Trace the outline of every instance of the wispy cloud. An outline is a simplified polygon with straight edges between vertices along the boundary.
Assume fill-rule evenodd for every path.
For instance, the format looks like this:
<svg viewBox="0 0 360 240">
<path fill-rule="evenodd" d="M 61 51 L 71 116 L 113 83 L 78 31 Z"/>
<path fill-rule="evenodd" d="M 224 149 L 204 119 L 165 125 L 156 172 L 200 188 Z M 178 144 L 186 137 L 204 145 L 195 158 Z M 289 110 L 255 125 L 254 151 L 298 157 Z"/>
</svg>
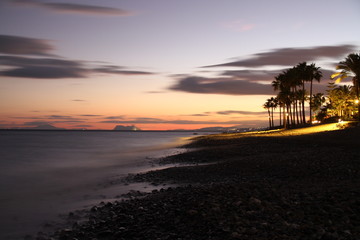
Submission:
<svg viewBox="0 0 360 240">
<path fill-rule="evenodd" d="M 256 112 L 250 111 L 244 111 L 232 110 L 229 110 L 225 111 L 220 111 L 216 112 L 217 114 L 224 115 L 230 115 L 234 114 L 243 115 L 260 115 L 267 114 L 267 112 L 265 111 Z"/>
<path fill-rule="evenodd" d="M 24 122 L 23 125 L 26 126 L 35 126 L 49 124 L 49 122 L 45 121 L 33 121 L 29 122 Z"/>
<path fill-rule="evenodd" d="M 234 21 L 230 21 L 223 24 L 223 27 L 226 29 L 237 32 L 245 32 L 254 29 L 256 25 L 252 23 L 247 22 L 243 20 L 236 20 Z"/>
<path fill-rule="evenodd" d="M 155 73 L 145 71 L 127 70 L 123 67 L 110 65 L 106 65 L 108 66 L 103 66 L 99 68 L 92 69 L 92 71 L 100 73 L 112 74 L 131 75 L 150 75 Z"/>
<path fill-rule="evenodd" d="M 270 81 L 274 80 L 274 76 L 275 76 L 285 69 L 283 68 L 284 69 L 276 70 L 230 70 L 224 71 L 219 74 L 222 76 L 231 77 L 235 79 L 242 80 L 250 81 L 251 82 Z"/>
<path fill-rule="evenodd" d="M 103 115 L 91 114 L 83 114 L 78 116 L 85 117 L 103 117 Z"/>
<path fill-rule="evenodd" d="M 227 70 L 215 73 L 220 77 L 181 76 L 175 77 L 176 83 L 169 87 L 170 90 L 193 93 L 208 94 L 246 95 L 273 95 L 274 91 L 270 84 L 279 73 L 287 68 L 295 65 L 302 61 L 313 61 L 321 59 L 340 59 L 347 54 L 355 50 L 357 46 L 351 45 L 340 45 L 338 46 L 321 46 L 305 48 L 287 48 L 275 49 L 267 52 L 254 54 L 248 58 L 210 66 L 205 66 L 205 68 L 224 67 L 239 67 L 239 70 Z M 314 85 L 314 91 L 324 92 L 326 88 L 326 84 L 322 83 Z M 320 69 L 323 73 L 323 79 L 329 80 L 332 71 L 327 69 Z M 274 70 L 261 69 L 261 67 L 267 67 L 269 66 L 279 66 Z"/>
<path fill-rule="evenodd" d="M 79 125 L 71 126 L 74 128 L 90 128 L 94 126 L 92 125 L 86 124 L 83 124 Z"/>
<path fill-rule="evenodd" d="M 274 94 L 270 84 L 263 84 L 241 80 L 235 80 L 231 78 L 209 78 L 194 76 L 190 76 L 181 79 L 175 84 L 169 87 L 170 90 L 188 92 L 192 93 L 211 94 L 217 94 L 240 95 L 269 95 Z"/>
<path fill-rule="evenodd" d="M 5 76 L 12 77 L 35 78 L 74 78 L 85 77 L 88 70 L 84 68 L 82 64 L 76 61 L 59 59 L 51 58 L 32 58 L 16 56 L 0 56 L 0 64 L 11 68 L 0 72 L 0 75 Z"/>
<path fill-rule="evenodd" d="M 50 51 L 54 50 L 54 47 L 50 44 L 48 40 L 37 39 L 24 37 L 15 36 L 7 35 L 0 35 L 0 53 L 7 54 L 11 54 L 32 55 L 36 55 L 45 56 L 50 55 Z"/>
<path fill-rule="evenodd" d="M 109 116 L 104 118 L 104 119 L 113 120 L 117 120 L 122 119 L 125 117 L 123 116 L 119 115 L 121 116 Z"/>
<path fill-rule="evenodd" d="M 93 74 L 99 74 L 132 75 L 150 75 L 155 73 L 130 69 L 122 66 L 106 65 L 92 65 L 85 61 L 62 59 L 64 58 L 53 56 L 51 58 L 47 51 L 55 49 L 54 47 L 49 44 L 47 40 L 11 36 L 5 35 L 0 35 L 0 53 L 9 54 L 13 55 L 0 55 L 0 65 L 8 67 L 4 70 L 0 71 L 0 76 L 15 77 L 27 78 L 48 79 L 75 78 L 85 78 L 89 77 Z M 30 57 L 18 56 L 20 55 L 28 54 L 39 55 L 35 57 Z"/>
<path fill-rule="evenodd" d="M 177 124 L 182 125 L 182 124 L 186 125 L 191 124 L 203 124 L 216 125 L 223 124 L 232 125 L 239 124 L 242 122 L 240 121 L 204 121 L 188 120 L 180 119 L 174 120 L 170 120 L 155 118 L 136 118 L 132 119 L 117 121 L 101 121 L 100 123 L 122 124 Z"/>
<path fill-rule="evenodd" d="M 295 65 L 300 62 L 305 61 L 314 61 L 323 58 L 333 58 L 340 59 L 344 56 L 356 50 L 356 45 L 340 45 L 338 46 L 321 46 L 305 48 L 286 48 L 274 49 L 267 52 L 259 53 L 253 55 L 248 58 L 241 60 L 218 64 L 214 65 L 206 66 L 204 67 L 252 67 L 275 66 L 291 66 Z"/>
<path fill-rule="evenodd" d="M 250 111 L 232 110 L 225 110 L 225 111 L 207 112 L 194 114 L 188 115 L 185 116 L 203 117 L 205 117 L 217 115 L 240 115 L 245 116 L 243 115 L 250 116 L 254 116 L 267 114 L 267 111 L 262 111 L 258 112 Z"/>
<path fill-rule="evenodd" d="M 107 7 L 91 5 L 87 5 L 70 3 L 51 3 L 42 1 L 30 0 L 14 0 L 10 2 L 18 5 L 44 8 L 55 12 L 64 13 L 79 14 L 94 15 L 117 16 L 129 16 L 134 15 L 134 12 L 129 11 L 118 8 Z"/>
<path fill-rule="evenodd" d="M 202 117 L 204 117 L 211 116 L 207 113 L 201 113 L 197 114 L 185 115 L 187 116 Z"/>
</svg>

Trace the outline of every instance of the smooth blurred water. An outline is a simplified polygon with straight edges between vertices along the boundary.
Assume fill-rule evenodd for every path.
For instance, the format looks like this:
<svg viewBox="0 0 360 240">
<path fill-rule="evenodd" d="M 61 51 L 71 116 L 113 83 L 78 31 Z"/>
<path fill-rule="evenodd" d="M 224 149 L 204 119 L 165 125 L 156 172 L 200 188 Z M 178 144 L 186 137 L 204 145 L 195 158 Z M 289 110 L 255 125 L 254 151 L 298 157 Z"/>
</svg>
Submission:
<svg viewBox="0 0 360 240">
<path fill-rule="evenodd" d="M 175 151 L 174 147 L 179 146 L 181 138 L 192 137 L 191 133 L 181 132 L 138 132 L 86 131 L 0 131 L 0 239 L 21 239 L 27 233 L 32 234 L 39 230 L 41 225 L 47 221 L 56 220 L 56 216 L 73 210 L 82 208 L 91 203 L 99 202 L 105 199 L 110 199 L 129 190 L 124 186 L 120 185 L 110 188 L 103 187 L 111 180 L 128 174 L 147 170 L 151 167 L 149 159 L 171 154 Z"/>
</svg>

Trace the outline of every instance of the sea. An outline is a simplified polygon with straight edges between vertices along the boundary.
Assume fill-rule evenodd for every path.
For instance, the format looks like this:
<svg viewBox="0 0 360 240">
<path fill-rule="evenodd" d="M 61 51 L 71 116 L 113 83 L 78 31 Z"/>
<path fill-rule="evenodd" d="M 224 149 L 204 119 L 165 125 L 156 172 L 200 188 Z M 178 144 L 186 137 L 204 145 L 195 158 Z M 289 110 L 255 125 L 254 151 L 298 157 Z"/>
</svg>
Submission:
<svg viewBox="0 0 360 240">
<path fill-rule="evenodd" d="M 189 138 L 194 136 L 192 132 L 146 132 L 142 131 L 134 132 L 104 131 L 0 131 L 0 239 L 18 240 L 23 239 L 26 235 L 33 236 L 51 222 L 61 221 L 61 217 L 72 211 L 89 208 L 94 205 L 104 201 L 112 201 L 130 190 L 150 191 L 152 186 L 145 184 L 121 184 L 121 180 L 130 173 L 144 172 L 160 167 L 154 163 L 154 159 L 175 154 L 184 151 L 176 147 L 183 145 Z"/>
</svg>

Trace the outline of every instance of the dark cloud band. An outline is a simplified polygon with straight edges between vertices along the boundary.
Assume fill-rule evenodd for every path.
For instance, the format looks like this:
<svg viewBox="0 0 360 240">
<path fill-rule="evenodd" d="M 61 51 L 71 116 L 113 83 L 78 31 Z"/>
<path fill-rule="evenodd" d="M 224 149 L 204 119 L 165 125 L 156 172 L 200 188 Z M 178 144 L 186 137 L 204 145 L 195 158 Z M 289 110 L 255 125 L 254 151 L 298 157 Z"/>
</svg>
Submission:
<svg viewBox="0 0 360 240">
<path fill-rule="evenodd" d="M 68 60 L 53 56 L 51 58 L 47 52 L 54 48 L 48 44 L 46 40 L 28 38 L 4 35 L 0 35 L 0 53 L 13 55 L 0 55 L 0 65 L 9 67 L 0 72 L 0 76 L 27 78 L 50 79 L 75 78 L 84 78 L 88 77 L 92 74 L 99 73 L 121 75 L 146 75 L 155 74 L 147 71 L 130 70 L 120 66 L 107 65 L 97 66 L 92 66 L 83 61 Z M 30 57 L 18 56 L 17 54 L 25 55 L 30 54 L 39 56 L 36 57 Z"/>
<path fill-rule="evenodd" d="M 33 55 L 49 55 L 49 52 L 54 49 L 48 42 L 49 41 L 38 39 L 30 38 L 15 36 L 4 35 L 0 35 L 0 53 L 6 54 L 10 54 Z"/>
<path fill-rule="evenodd" d="M 323 46 L 304 48 L 285 48 L 275 49 L 267 52 L 259 53 L 255 54 L 249 58 L 242 60 L 234 61 L 221 64 L 206 66 L 204 67 L 251 67 L 274 66 L 291 66 L 295 65 L 300 62 L 305 61 L 314 61 L 318 59 L 325 58 L 340 58 L 356 49 L 356 46 L 352 45 L 340 45 L 338 46 Z"/>
<path fill-rule="evenodd" d="M 96 15 L 121 16 L 129 16 L 133 15 L 133 13 L 129 11 L 117 8 L 106 7 L 100 6 L 88 5 L 68 3 L 48 3 L 40 1 L 32 0 L 13 0 L 12 3 L 14 3 L 18 5 L 22 5 L 29 6 L 45 8 L 51 10 L 51 11 L 69 13 L 81 14 Z"/>
<path fill-rule="evenodd" d="M 234 80 L 230 78 L 208 78 L 193 76 L 180 79 L 177 83 L 169 88 L 171 90 L 187 92 L 193 93 L 210 94 L 217 94 L 240 95 L 270 95 L 274 93 L 270 84 L 263 84 L 252 82 L 245 81 L 241 80 Z"/>
</svg>

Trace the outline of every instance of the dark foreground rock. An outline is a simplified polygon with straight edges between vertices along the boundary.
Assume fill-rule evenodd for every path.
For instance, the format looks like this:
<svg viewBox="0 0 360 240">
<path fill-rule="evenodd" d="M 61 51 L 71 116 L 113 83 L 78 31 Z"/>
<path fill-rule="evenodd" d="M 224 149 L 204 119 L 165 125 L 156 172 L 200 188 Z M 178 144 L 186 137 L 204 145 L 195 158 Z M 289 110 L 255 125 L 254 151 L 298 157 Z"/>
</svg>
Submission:
<svg viewBox="0 0 360 240">
<path fill-rule="evenodd" d="M 167 159 L 170 162 L 212 163 L 207 165 L 177 167 L 130 176 L 128 181 L 149 181 L 157 184 L 170 182 L 186 184 L 181 187 L 156 190 L 149 194 L 140 194 L 129 199 L 105 204 L 92 208 L 87 214 L 87 220 L 81 223 L 75 222 L 71 227 L 57 231 L 48 236 L 39 236 L 39 239 L 153 239 L 316 239 L 360 239 L 360 146 L 355 129 L 350 135 L 343 132 L 326 133 L 299 137 L 258 137 L 236 138 L 218 140 L 209 138 L 202 138 L 193 145 L 207 148 L 189 152 Z M 344 133 L 347 138 L 340 138 Z"/>
</svg>

